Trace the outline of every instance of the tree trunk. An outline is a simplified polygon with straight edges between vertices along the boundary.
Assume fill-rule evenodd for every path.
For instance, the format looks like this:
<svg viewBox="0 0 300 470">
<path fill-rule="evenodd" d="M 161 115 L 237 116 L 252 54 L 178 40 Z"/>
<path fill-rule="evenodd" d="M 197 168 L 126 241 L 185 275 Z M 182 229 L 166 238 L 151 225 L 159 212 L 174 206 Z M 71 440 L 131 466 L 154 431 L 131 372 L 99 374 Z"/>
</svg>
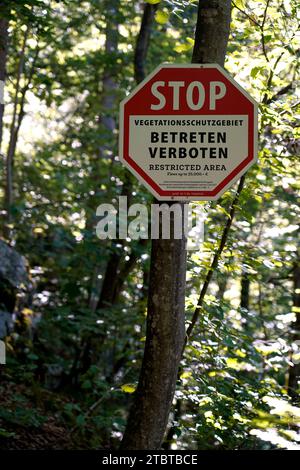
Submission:
<svg viewBox="0 0 300 470">
<path fill-rule="evenodd" d="M 121 260 L 123 253 L 123 246 L 118 249 L 115 245 L 114 249 L 116 250 L 111 254 L 107 264 L 104 279 L 101 290 L 101 294 L 97 306 L 98 309 L 109 307 L 114 304 L 117 296 L 117 281 L 119 274 L 119 268 Z"/>
<path fill-rule="evenodd" d="M 144 9 L 140 31 L 137 40 L 135 51 L 134 62 L 135 80 L 138 85 L 144 79 L 146 75 L 145 71 L 145 67 L 146 59 L 150 42 L 152 27 L 155 15 L 158 5 L 153 5 L 146 3 Z"/>
<path fill-rule="evenodd" d="M 198 9 L 198 14 L 195 38 L 195 42 L 192 60 L 193 63 L 217 63 L 223 66 L 224 64 L 230 30 L 231 10 L 231 0 L 199 0 Z"/>
<path fill-rule="evenodd" d="M 123 283 L 121 278 L 122 274 L 121 266 L 124 255 L 124 240 L 119 240 L 118 243 L 113 243 L 113 251 L 108 260 L 105 273 L 101 291 L 96 308 L 102 308 L 114 304 L 118 297 Z M 144 8 L 140 30 L 137 38 L 134 57 L 134 73 L 136 84 L 139 84 L 145 77 L 145 64 L 150 42 L 150 40 L 155 13 L 158 5 L 152 5 L 147 3 Z M 122 196 L 126 196 L 128 204 L 131 196 L 132 190 L 131 176 L 130 175 L 123 185 Z M 133 263 L 131 258 L 130 263 L 126 263 L 124 268 L 125 270 L 133 268 L 138 258 L 137 255 Z M 116 245 L 122 245 L 117 249 Z M 144 244 L 143 239 L 140 243 Z"/>
<path fill-rule="evenodd" d="M 2 17 L 0 20 L 0 152 L 1 154 L 1 149 L 3 130 L 3 125 L 4 103 L 4 87 L 6 75 L 6 66 L 7 54 L 8 32 L 8 20 Z"/>
<path fill-rule="evenodd" d="M 29 27 L 27 27 L 26 31 L 25 31 L 18 61 L 13 109 L 13 114 L 10 129 L 10 134 L 6 160 L 6 175 L 5 198 L 6 220 L 6 224 L 4 228 L 4 235 L 9 241 L 11 238 L 11 225 L 13 221 L 12 209 L 14 196 L 13 182 L 14 164 L 14 159 L 17 146 L 19 132 L 24 115 L 25 96 L 29 86 L 30 78 L 26 85 L 22 90 L 21 85 L 22 78 L 25 78 L 24 74 L 25 58 L 25 51 L 29 33 Z"/>
<path fill-rule="evenodd" d="M 148 304 L 147 330 L 144 356 L 139 381 L 123 439 L 121 449 L 137 450 L 141 449 L 150 450 L 159 449 L 163 439 L 174 394 L 177 376 L 185 338 L 184 329 L 184 304 L 186 263 L 185 240 L 165 240 L 159 239 L 152 242 L 150 281 Z M 212 63 L 216 62 L 223 66 L 230 28 L 231 10 L 231 0 L 219 0 L 215 1 L 199 0 L 198 13 L 193 59 L 193 63 Z"/>
<path fill-rule="evenodd" d="M 250 280 L 249 275 L 246 271 L 241 273 L 240 286 L 241 289 L 240 294 L 240 305 L 242 317 L 242 322 L 245 333 L 246 332 L 250 333 L 249 330 L 249 315 L 250 293 Z"/>
<path fill-rule="evenodd" d="M 125 240 L 120 240 L 112 243 L 112 252 L 107 261 L 103 282 L 99 281 L 98 276 L 100 272 L 100 266 L 95 266 L 94 279 L 90 294 L 89 305 L 92 311 L 109 307 L 116 303 L 126 277 L 133 268 L 138 258 L 137 254 L 132 252 L 128 261 L 124 260 L 126 253 L 124 249 Z M 137 83 L 145 78 L 145 62 L 148 50 L 154 17 L 154 13 L 157 9 L 157 5 L 146 4 L 144 10 L 140 30 L 137 39 L 135 50 L 134 61 L 135 79 Z M 116 84 L 113 79 L 113 71 L 112 66 L 105 71 L 103 81 L 103 88 L 102 107 L 107 112 L 107 117 L 102 117 L 100 122 L 107 133 L 113 132 L 115 125 L 115 121 L 113 117 L 109 117 L 112 113 L 114 106 Z M 113 0 L 109 6 L 106 30 L 106 38 L 105 49 L 107 54 L 117 51 L 119 38 L 118 32 L 112 30 L 112 24 L 119 7 L 119 0 Z M 82 356 L 84 363 L 80 370 L 83 374 L 90 365 L 92 342 L 92 334 L 83 343 L 84 354 Z M 132 194 L 132 184 L 130 175 L 124 182 L 121 195 L 126 196 L 128 205 Z M 86 226 L 91 230 L 93 226 L 93 220 L 91 219 Z M 94 206 L 95 196 L 91 202 L 92 212 L 94 212 Z M 103 146 L 100 150 L 100 157 L 103 152 Z M 141 240 L 141 244 L 145 245 L 145 240 Z"/>
<path fill-rule="evenodd" d="M 4 17 L 0 19 L 0 156 L 1 160 L 5 160 L 2 143 L 3 135 L 3 128 L 4 106 L 4 91 L 6 75 L 7 50 L 8 44 L 8 20 Z M 3 187 L 7 186 L 5 180 L 3 180 Z"/>
<path fill-rule="evenodd" d="M 247 273 L 243 273 L 241 277 L 241 296 L 240 307 L 246 310 L 249 310 L 249 306 L 250 282 L 249 276 Z"/>
<path fill-rule="evenodd" d="M 227 288 L 228 280 L 227 276 L 223 275 L 217 279 L 218 286 L 218 290 L 216 296 L 219 301 L 222 302 L 224 298 L 224 294 L 225 294 Z"/>
<path fill-rule="evenodd" d="M 113 140 L 113 134 L 116 128 L 115 114 L 116 110 L 117 84 L 114 77 L 116 73 L 116 62 L 113 60 L 107 64 L 104 70 L 102 82 L 102 89 L 100 101 L 101 107 L 101 113 L 99 117 L 99 133 L 103 140 L 110 142 Z M 104 5 L 106 13 L 105 42 L 105 53 L 109 56 L 118 52 L 119 38 L 119 32 L 118 28 L 114 23 L 120 7 L 120 0 L 105 0 Z M 94 159 L 93 178 L 95 193 L 88 201 L 89 212 L 86 223 L 86 228 L 89 233 L 93 232 L 96 221 L 95 213 L 98 202 L 98 198 L 102 192 L 100 188 L 102 182 L 98 175 L 102 175 L 99 166 L 102 165 L 102 161 L 106 156 L 106 152 L 110 148 L 106 145 L 102 143 L 99 147 L 98 152 Z M 97 309 L 101 290 L 105 284 L 100 280 L 101 267 L 97 261 L 94 271 L 89 301 L 89 306 L 93 312 Z M 113 166 L 113 157 L 109 165 Z"/>
<path fill-rule="evenodd" d="M 129 417 L 121 448 L 133 450 L 142 449 L 159 449 L 163 439 L 174 394 L 179 364 L 185 336 L 184 313 L 186 265 L 186 241 L 184 237 L 180 240 L 176 240 L 171 236 L 170 240 L 157 239 L 152 242 L 150 277 L 146 340 L 145 350 L 139 383 L 137 389 L 134 402 Z"/>
</svg>

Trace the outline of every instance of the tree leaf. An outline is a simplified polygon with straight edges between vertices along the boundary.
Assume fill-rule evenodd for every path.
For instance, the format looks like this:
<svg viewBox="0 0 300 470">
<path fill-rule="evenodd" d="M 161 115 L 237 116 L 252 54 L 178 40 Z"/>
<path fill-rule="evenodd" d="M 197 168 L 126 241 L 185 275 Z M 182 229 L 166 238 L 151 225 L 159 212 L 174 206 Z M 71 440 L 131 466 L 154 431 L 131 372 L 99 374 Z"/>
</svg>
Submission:
<svg viewBox="0 0 300 470">
<path fill-rule="evenodd" d="M 123 392 L 131 394 L 135 392 L 136 388 L 136 386 L 131 384 L 125 384 L 121 386 L 121 389 Z"/>
<path fill-rule="evenodd" d="M 167 11 L 163 10 L 158 10 L 155 16 L 156 21 L 160 24 L 164 24 L 168 22 L 169 18 L 169 13 Z"/>
<path fill-rule="evenodd" d="M 235 2 L 234 2 L 236 6 L 237 7 L 241 9 L 245 9 L 245 0 L 235 0 Z"/>
</svg>

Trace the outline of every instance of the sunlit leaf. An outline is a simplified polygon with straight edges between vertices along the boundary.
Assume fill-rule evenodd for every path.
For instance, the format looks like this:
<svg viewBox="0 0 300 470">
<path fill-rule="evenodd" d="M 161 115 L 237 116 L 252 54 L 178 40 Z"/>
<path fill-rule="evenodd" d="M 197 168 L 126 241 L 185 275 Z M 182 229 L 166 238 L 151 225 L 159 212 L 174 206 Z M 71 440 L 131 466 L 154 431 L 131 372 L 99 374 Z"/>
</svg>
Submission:
<svg viewBox="0 0 300 470">
<path fill-rule="evenodd" d="M 123 392 L 131 394 L 135 392 L 136 388 L 136 386 L 131 384 L 125 384 L 121 386 L 121 389 Z"/>
<path fill-rule="evenodd" d="M 237 7 L 244 10 L 245 8 L 245 0 L 235 0 L 234 3 Z"/>
<path fill-rule="evenodd" d="M 160 24 L 164 24 L 168 22 L 169 18 L 169 13 L 165 10 L 158 10 L 156 13 L 155 17 L 156 21 Z"/>
</svg>

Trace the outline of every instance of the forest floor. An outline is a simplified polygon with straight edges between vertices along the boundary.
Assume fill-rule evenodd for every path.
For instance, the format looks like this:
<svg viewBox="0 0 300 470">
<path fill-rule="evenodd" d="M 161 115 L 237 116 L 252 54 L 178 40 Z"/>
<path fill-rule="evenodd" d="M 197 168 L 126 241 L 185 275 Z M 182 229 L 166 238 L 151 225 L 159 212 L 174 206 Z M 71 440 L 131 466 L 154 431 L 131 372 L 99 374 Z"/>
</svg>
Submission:
<svg viewBox="0 0 300 470">
<path fill-rule="evenodd" d="M 62 398 L 49 391 L 42 390 L 34 391 L 21 384 L 17 384 L 6 381 L 1 381 L 0 390 L 0 450 L 55 450 L 76 448 L 76 444 L 73 440 L 68 428 L 62 422 L 59 414 L 54 411 L 47 408 L 50 403 L 54 403 L 61 404 Z"/>
<path fill-rule="evenodd" d="M 70 431 L 71 427 L 70 428 L 62 418 L 62 414 L 61 410 L 69 403 L 69 399 L 67 395 L 46 390 L 40 387 L 34 388 L 2 379 L 0 386 L 0 450 L 61 450 L 90 449 L 90 443 L 84 437 Z"/>
</svg>

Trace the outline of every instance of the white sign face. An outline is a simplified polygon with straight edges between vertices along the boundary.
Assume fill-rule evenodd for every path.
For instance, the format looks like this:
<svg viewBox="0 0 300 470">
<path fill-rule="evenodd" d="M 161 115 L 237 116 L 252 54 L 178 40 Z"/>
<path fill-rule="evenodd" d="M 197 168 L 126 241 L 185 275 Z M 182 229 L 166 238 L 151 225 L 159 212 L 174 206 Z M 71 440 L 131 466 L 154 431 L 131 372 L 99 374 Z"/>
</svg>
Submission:
<svg viewBox="0 0 300 470">
<path fill-rule="evenodd" d="M 155 116 L 155 120 L 147 116 L 130 116 L 130 137 L 129 152 L 133 159 L 139 162 L 140 168 L 146 173 L 164 190 L 174 192 L 184 190 L 187 186 L 191 190 L 199 189 L 208 191 L 212 190 L 222 182 L 225 176 L 229 175 L 240 162 L 241 158 L 246 159 L 248 147 L 248 116 L 243 115 L 239 116 L 216 116 L 212 119 L 210 115 L 204 115 L 197 119 L 192 115 L 182 116 Z"/>
<path fill-rule="evenodd" d="M 242 175 L 256 160 L 257 126 L 257 106 L 254 100 L 218 65 L 194 65 L 162 65 L 141 84 L 136 88 L 134 92 L 121 103 L 120 128 L 120 159 L 159 200 L 209 200 L 216 199 Z"/>
</svg>

